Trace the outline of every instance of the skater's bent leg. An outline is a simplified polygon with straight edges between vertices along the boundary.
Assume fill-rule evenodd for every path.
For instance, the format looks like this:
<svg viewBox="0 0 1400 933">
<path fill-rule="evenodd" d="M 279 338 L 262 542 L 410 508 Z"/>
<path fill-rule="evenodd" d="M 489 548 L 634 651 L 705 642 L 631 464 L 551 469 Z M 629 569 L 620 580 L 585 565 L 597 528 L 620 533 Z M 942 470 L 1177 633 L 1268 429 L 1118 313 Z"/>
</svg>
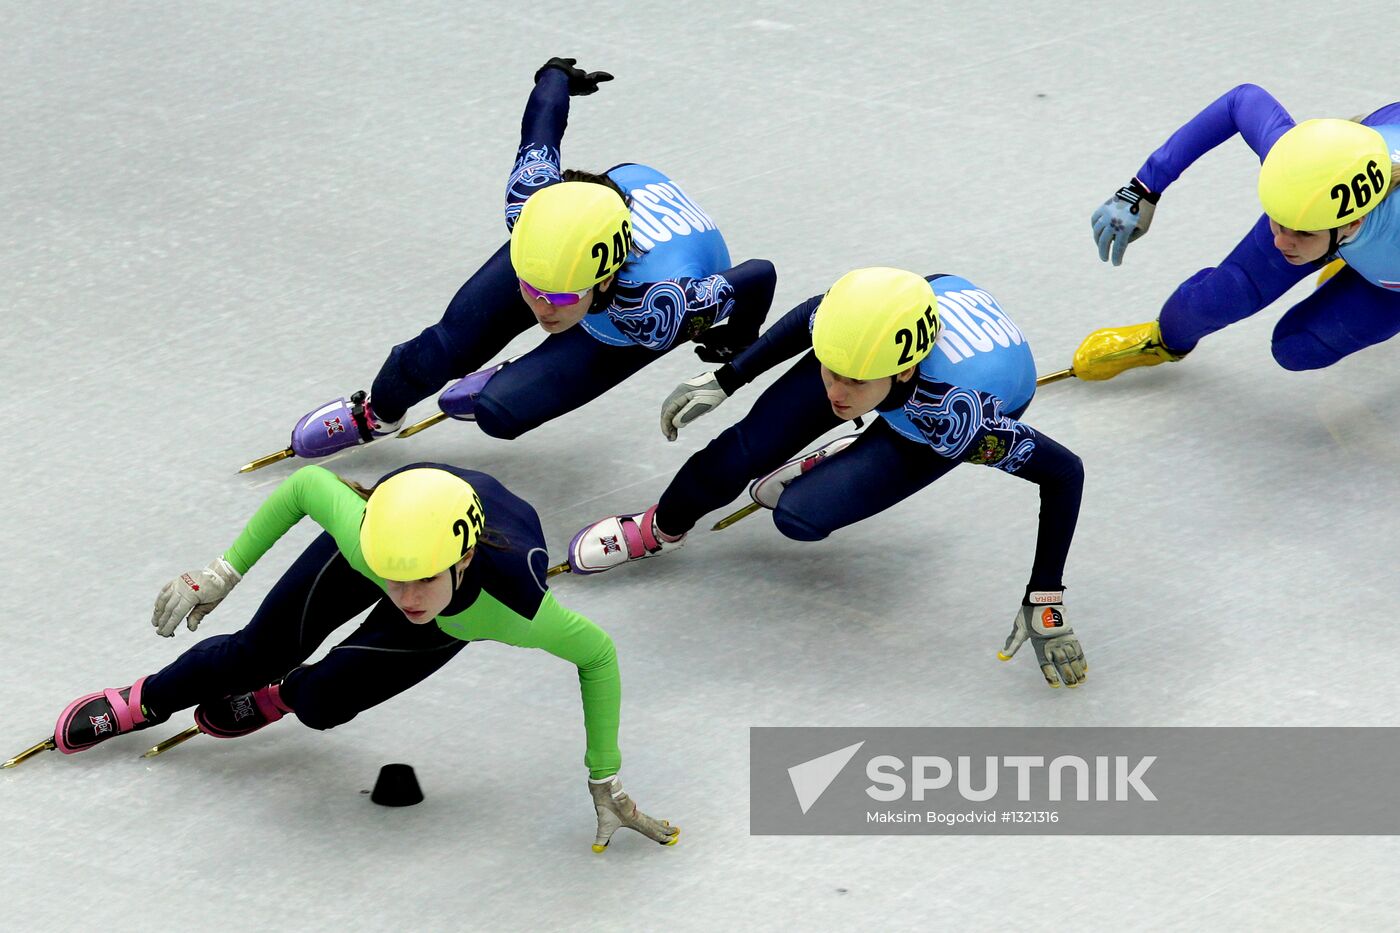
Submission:
<svg viewBox="0 0 1400 933">
<path fill-rule="evenodd" d="M 285 678 L 280 689 L 281 698 L 307 727 L 325 731 L 349 721 L 361 712 L 379 704 L 423 680 L 452 659 L 468 643 L 448 635 L 433 624 L 413 624 L 389 601 L 383 600 L 354 633 L 315 664 L 296 669 Z"/>
<path fill-rule="evenodd" d="M 1292 266 L 1274 245 L 1267 216 L 1261 216 L 1254 226 L 1218 267 L 1201 270 L 1182 283 L 1164 304 L 1159 317 L 1163 342 L 1174 352 L 1189 352 L 1201 338 L 1253 314 L 1274 301 L 1295 284 L 1315 270 L 1312 265 Z"/>
<path fill-rule="evenodd" d="M 1272 352 L 1279 364 L 1287 369 L 1297 371 L 1325 368 L 1343 357 L 1391 338 L 1400 332 L 1400 293 L 1388 291 L 1371 284 L 1350 267 L 1345 267 L 1308 297 L 1289 310 L 1279 321 L 1274 331 Z"/>
<path fill-rule="evenodd" d="M 487 435 L 502 439 L 514 439 L 550 420 L 572 411 L 597 398 L 664 354 L 639 346 L 618 347 L 605 344 L 588 334 L 580 324 L 564 332 L 549 336 L 540 346 L 506 366 L 493 376 L 476 400 L 476 423 Z"/>
<path fill-rule="evenodd" d="M 446 382 L 481 368 L 509 342 L 537 322 L 521 296 L 506 243 L 460 288 L 439 322 L 425 329 L 416 337 L 393 348 L 371 385 L 375 412 L 380 419 L 391 422 L 401 419 L 410 406 L 439 390 Z"/>
<path fill-rule="evenodd" d="M 826 396 L 815 354 L 808 353 L 762 393 L 748 414 L 688 460 L 662 494 L 655 514 L 656 527 L 671 536 L 687 533 L 706 513 L 726 505 L 741 493 L 748 482 L 776 468 L 808 444 L 843 422 L 833 411 Z"/>
<path fill-rule="evenodd" d="M 899 435 L 881 418 L 846 450 L 836 453 L 793 482 L 781 495 L 773 515 L 774 524 L 783 535 L 800 541 L 820 541 L 834 531 L 870 517 L 914 494 L 950 471 L 959 463 L 937 455 L 932 448 Z"/>
<path fill-rule="evenodd" d="M 238 632 L 203 639 L 145 682 L 142 702 L 155 714 L 163 718 L 179 710 L 228 695 L 251 691 L 275 681 L 310 656 L 329 633 L 384 596 L 374 583 L 352 568 L 339 552 L 331 535 L 322 533 L 275 584 L 247 626 Z"/>
</svg>

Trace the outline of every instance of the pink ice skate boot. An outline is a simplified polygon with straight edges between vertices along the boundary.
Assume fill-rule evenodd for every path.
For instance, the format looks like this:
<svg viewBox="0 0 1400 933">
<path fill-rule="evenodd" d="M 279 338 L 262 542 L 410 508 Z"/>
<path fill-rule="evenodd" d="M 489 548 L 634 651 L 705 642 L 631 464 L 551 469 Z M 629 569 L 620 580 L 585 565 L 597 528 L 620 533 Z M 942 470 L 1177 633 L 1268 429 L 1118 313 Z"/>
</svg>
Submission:
<svg viewBox="0 0 1400 933">
<path fill-rule="evenodd" d="M 598 573 L 631 561 L 642 559 L 679 548 L 684 542 L 685 534 L 674 540 L 666 540 L 657 531 L 654 518 L 657 506 L 653 505 L 642 514 L 613 516 L 585 527 L 574 536 L 568 548 L 568 563 L 572 573 L 584 575 Z"/>
<path fill-rule="evenodd" d="M 858 433 L 838 438 L 811 452 L 789 461 L 775 470 L 751 483 L 749 493 L 756 504 L 768 509 L 775 509 L 783 490 L 796 479 L 809 471 L 829 457 L 846 448 L 858 438 Z"/>
<path fill-rule="evenodd" d="M 216 738 L 236 738 L 246 735 L 280 719 L 292 709 L 280 697 L 280 684 L 273 684 L 249 693 L 225 697 L 218 700 L 202 703 L 194 710 L 194 718 L 201 731 Z"/>
<path fill-rule="evenodd" d="M 146 678 L 142 677 L 131 686 L 118 689 L 108 689 L 80 697 L 68 705 L 59 717 L 54 734 L 55 746 L 65 754 L 73 754 L 87 749 L 113 736 L 138 730 L 154 724 L 143 709 L 141 703 L 142 687 Z"/>
</svg>

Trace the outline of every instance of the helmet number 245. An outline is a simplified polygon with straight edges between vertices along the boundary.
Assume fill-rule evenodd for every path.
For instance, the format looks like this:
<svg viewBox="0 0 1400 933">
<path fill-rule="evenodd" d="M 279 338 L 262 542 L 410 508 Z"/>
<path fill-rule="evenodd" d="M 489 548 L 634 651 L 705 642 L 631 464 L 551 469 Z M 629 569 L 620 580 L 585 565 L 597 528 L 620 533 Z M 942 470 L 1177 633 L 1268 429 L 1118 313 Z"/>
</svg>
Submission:
<svg viewBox="0 0 1400 933">
<path fill-rule="evenodd" d="M 926 356 L 937 333 L 938 325 L 933 313 L 933 307 L 929 306 L 918 321 L 914 332 L 907 328 L 899 328 L 893 336 L 900 348 L 900 355 L 897 362 L 903 366 L 911 365 Z"/>
</svg>

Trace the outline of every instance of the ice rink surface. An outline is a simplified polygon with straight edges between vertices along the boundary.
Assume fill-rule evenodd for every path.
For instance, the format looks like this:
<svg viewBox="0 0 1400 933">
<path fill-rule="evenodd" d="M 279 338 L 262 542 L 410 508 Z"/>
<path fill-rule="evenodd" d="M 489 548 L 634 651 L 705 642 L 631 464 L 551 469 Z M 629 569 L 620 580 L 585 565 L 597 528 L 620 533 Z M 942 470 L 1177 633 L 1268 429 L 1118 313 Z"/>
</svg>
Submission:
<svg viewBox="0 0 1400 933">
<path fill-rule="evenodd" d="M 368 385 L 389 348 L 435 320 L 460 283 L 504 239 L 503 192 L 533 71 L 554 54 L 618 76 L 596 96 L 574 99 L 563 162 L 588 169 L 641 160 L 673 175 L 722 226 L 734 258 L 769 257 L 780 271 L 775 317 L 854 267 L 878 264 L 963 274 L 995 294 L 1031 340 L 1041 372 L 1062 368 L 1088 330 L 1150 319 L 1181 278 L 1220 259 L 1256 217 L 1255 158 L 1238 138 L 1203 158 L 1163 197 L 1151 232 L 1117 269 L 1098 262 L 1088 217 L 1177 126 L 1235 83 L 1260 83 L 1299 118 L 1365 113 L 1398 97 L 1393 7 L 1375 2 L 1028 4 L 748 2 L 567 4 L 550 1 L 504 11 L 502 4 L 5 4 L 0 75 L 0 342 L 7 443 L 0 738 L 8 755 L 41 738 L 70 698 L 156 670 L 198 637 L 155 638 L 147 618 L 162 583 L 219 555 L 292 463 L 237 477 L 240 463 L 283 446 L 293 420 L 317 403 Z M 290 720 L 237 743 L 201 738 L 152 763 L 136 756 L 189 718 L 70 758 L 50 753 L 0 776 L 0 898 L 7 927 L 46 930 L 871 929 L 1386 929 L 1396 923 L 1398 842 L 1386 837 L 749 837 L 748 728 L 752 725 L 1398 725 L 1394 636 L 1400 344 L 1373 348 L 1320 373 L 1288 374 L 1270 359 L 1270 330 L 1300 289 L 1274 307 L 1205 341 L 1188 361 L 1097 383 L 1045 387 L 1025 419 L 1084 457 L 1087 493 L 1067 575 L 1069 613 L 1093 667 L 1084 690 L 1049 692 L 1028 656 L 995 662 L 1029 573 L 1038 491 L 996 471 L 962 468 L 903 505 L 814 546 L 787 541 L 760 515 L 723 534 L 698 533 L 681 554 L 588 580 L 561 578 L 555 592 L 613 634 L 624 671 L 623 778 L 642 808 L 685 827 L 674 850 L 626 833 L 595 857 L 575 672 L 544 653 L 476 643 L 427 683 L 327 734 Z M 748 409 L 755 386 L 666 445 L 656 428 L 659 402 L 676 383 L 708 368 L 684 348 L 586 408 L 509 443 L 454 423 L 335 459 L 333 469 L 365 482 L 408 460 L 441 459 L 494 473 L 539 508 L 556 558 L 583 522 L 651 503 L 686 458 Z M 199 633 L 235 631 L 314 532 L 307 521 L 263 560 Z M 362 796 L 384 762 L 413 763 L 428 799 L 415 809 L 382 810 Z"/>
</svg>

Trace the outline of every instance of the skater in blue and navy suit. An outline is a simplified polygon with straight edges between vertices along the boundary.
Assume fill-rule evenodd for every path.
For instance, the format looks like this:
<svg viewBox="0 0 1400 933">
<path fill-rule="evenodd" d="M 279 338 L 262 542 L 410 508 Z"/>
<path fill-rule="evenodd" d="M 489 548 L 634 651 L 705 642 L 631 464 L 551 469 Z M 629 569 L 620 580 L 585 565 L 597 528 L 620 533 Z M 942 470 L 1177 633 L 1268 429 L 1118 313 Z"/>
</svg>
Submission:
<svg viewBox="0 0 1400 933">
<path fill-rule="evenodd" d="M 461 376 L 438 397 L 441 410 L 455 419 L 475 421 L 488 435 L 511 440 L 602 395 L 681 343 L 694 340 L 701 358 L 721 363 L 754 342 L 771 303 L 777 276 L 768 260 L 752 260 L 733 266 L 720 228 L 677 182 L 650 166 L 624 162 L 600 174 L 561 170 L 560 149 L 572 96 L 590 94 L 613 76 L 600 72 L 585 73 L 570 59 L 554 58 L 539 70 L 524 114 L 520 144 L 507 187 L 505 220 L 512 237 L 459 290 L 440 321 L 390 351 L 368 393 L 334 400 L 306 414 L 293 430 L 291 447 L 299 457 L 323 456 L 397 431 L 409 407 Z M 540 346 L 510 362 L 482 368 L 514 338 L 537 324 L 548 335 Z"/>
<path fill-rule="evenodd" d="M 844 275 L 826 294 L 799 304 L 770 328 L 753 346 L 719 369 L 680 384 L 662 406 L 662 431 L 669 437 L 765 371 L 796 355 L 801 358 L 760 395 L 746 416 L 689 459 L 653 506 L 638 514 L 615 515 L 585 527 L 571 541 L 568 562 L 573 573 L 595 573 L 677 548 L 702 516 L 731 502 L 751 479 L 750 493 L 756 504 L 772 509 L 774 525 L 789 538 L 814 542 L 903 501 L 965 462 L 989 466 L 1040 485 L 1041 509 L 1034 568 L 1001 658 L 1007 660 L 1030 638 L 1047 684 L 1077 686 L 1086 679 L 1082 648 L 1066 622 L 1063 606 L 1063 573 L 1080 506 L 1084 473 L 1078 456 L 1019 419 L 1034 398 L 1035 365 L 1024 336 L 992 295 L 964 278 L 873 267 Z M 874 412 L 876 419 L 862 434 L 841 437 L 810 453 L 789 459 L 831 429 Z"/>
</svg>

